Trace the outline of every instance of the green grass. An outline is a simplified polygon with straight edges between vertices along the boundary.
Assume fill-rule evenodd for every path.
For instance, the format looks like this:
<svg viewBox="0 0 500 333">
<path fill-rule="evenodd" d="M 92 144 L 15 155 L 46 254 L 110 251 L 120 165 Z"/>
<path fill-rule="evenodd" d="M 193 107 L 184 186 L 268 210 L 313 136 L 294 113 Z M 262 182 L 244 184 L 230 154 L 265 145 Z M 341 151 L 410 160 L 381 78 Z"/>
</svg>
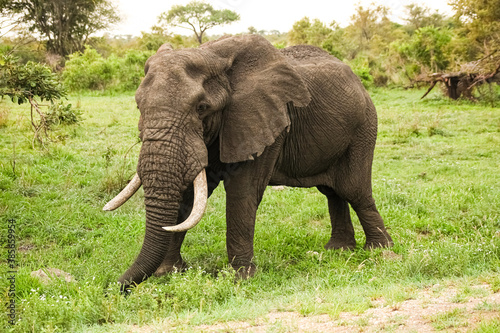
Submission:
<svg viewBox="0 0 500 333">
<path fill-rule="evenodd" d="M 18 269 L 16 277 L 18 324 L 10 326 L 5 315 L 0 316 L 0 327 L 9 327 L 12 332 L 105 331 L 121 332 L 131 325 L 166 325 L 180 331 L 188 330 L 190 326 L 232 320 L 251 320 L 272 310 L 297 311 L 304 315 L 326 313 L 335 319 L 341 311 L 361 312 L 373 306 L 371 301 L 382 296 L 392 305 L 410 298 L 416 288 L 460 280 L 489 282 L 495 290 L 499 289 L 500 244 L 500 110 L 487 105 L 442 99 L 436 91 L 423 101 L 419 99 L 423 91 L 377 90 L 371 93 L 379 113 L 379 134 L 373 170 L 374 193 L 378 207 L 395 242 L 394 251 L 402 258 L 386 258 L 381 250 L 363 251 L 364 235 L 357 219 L 353 214 L 358 245 L 354 251 L 325 251 L 323 246 L 329 240 L 330 226 L 326 200 L 316 189 L 286 188 L 280 191 L 268 188 L 258 212 L 255 237 L 255 260 L 259 270 L 253 279 L 235 282 L 228 263 L 225 247 L 225 200 L 223 188 L 218 188 L 210 199 L 207 214 L 199 225 L 188 233 L 183 248 L 184 259 L 193 267 L 186 273 L 148 279 L 128 297 L 120 295 L 115 282 L 139 254 L 144 234 L 143 190 L 117 211 L 104 213 L 101 207 L 121 189 L 134 172 L 140 145 L 136 145 L 138 113 L 132 93 L 113 96 L 84 96 L 69 99 L 73 105 L 80 104 L 84 120 L 78 125 L 56 127 L 59 142 L 51 143 L 48 151 L 32 150 L 28 107 L 0 101 L 2 120 L 0 127 L 0 231 L 2 249 L 7 243 L 7 220 L 16 219 Z M 59 268 L 73 275 L 77 282 L 69 283 L 58 280 L 45 285 L 29 275 L 32 271 L 50 267 Z M 0 253 L 0 299 L 7 299 L 7 253 Z M 437 327 L 453 327 L 454 314 L 435 318 Z M 497 321 L 479 328 L 482 333 L 499 325 Z"/>
</svg>

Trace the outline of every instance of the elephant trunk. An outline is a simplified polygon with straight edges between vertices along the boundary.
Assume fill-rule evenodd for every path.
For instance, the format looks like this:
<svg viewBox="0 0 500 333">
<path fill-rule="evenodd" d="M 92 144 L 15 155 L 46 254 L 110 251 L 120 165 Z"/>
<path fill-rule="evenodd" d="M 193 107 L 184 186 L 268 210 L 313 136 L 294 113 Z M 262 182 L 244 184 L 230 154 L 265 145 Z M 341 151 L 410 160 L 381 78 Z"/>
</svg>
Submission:
<svg viewBox="0 0 500 333">
<path fill-rule="evenodd" d="M 146 214 L 146 231 L 141 251 L 132 266 L 118 279 L 124 289 L 131 285 L 140 283 L 153 274 L 162 262 L 167 252 L 169 244 L 172 240 L 173 233 L 163 230 L 164 226 L 172 226 L 177 223 L 180 204 L 182 195 L 194 177 L 185 172 L 190 169 L 184 156 L 180 156 L 178 149 L 165 141 L 147 141 L 143 143 L 139 159 L 138 171 L 144 190 Z M 173 149 L 178 153 L 175 154 L 169 150 Z"/>
<path fill-rule="evenodd" d="M 176 222 L 179 207 L 179 203 L 173 203 L 151 202 L 146 204 L 146 230 L 141 251 L 133 264 L 119 279 L 124 288 L 134 284 L 138 284 L 145 280 L 153 274 L 160 265 L 167 251 L 169 243 L 172 241 L 173 234 L 162 229 L 162 227 L 166 224 L 166 220 Z"/>
</svg>

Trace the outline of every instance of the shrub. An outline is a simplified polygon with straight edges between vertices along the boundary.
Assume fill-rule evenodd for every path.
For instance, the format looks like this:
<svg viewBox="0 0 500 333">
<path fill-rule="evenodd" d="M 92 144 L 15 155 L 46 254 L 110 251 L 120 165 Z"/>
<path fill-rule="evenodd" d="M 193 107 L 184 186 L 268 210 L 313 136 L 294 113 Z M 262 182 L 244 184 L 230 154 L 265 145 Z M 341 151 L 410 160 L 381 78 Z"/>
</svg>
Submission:
<svg viewBox="0 0 500 333">
<path fill-rule="evenodd" d="M 65 96 L 65 92 L 56 74 L 52 72 L 50 68 L 45 65 L 29 61 L 26 65 L 20 65 L 17 58 L 8 55 L 0 56 L 0 97 L 7 96 L 11 98 L 12 102 L 20 104 L 27 102 L 31 102 L 36 95 L 42 100 L 52 101 L 61 98 Z"/>
<path fill-rule="evenodd" d="M 50 126 L 53 125 L 59 125 L 61 124 L 66 125 L 70 125 L 78 123 L 81 119 L 81 114 L 82 114 L 81 110 L 77 109 L 73 109 L 71 104 L 64 105 L 63 101 L 58 103 L 55 103 L 50 106 L 49 112 L 47 112 L 46 117 L 47 124 Z"/>
<path fill-rule="evenodd" d="M 87 89 L 94 90 L 105 89 L 109 85 L 112 78 L 114 69 L 96 50 L 89 47 L 87 47 L 83 53 L 77 52 L 71 55 L 69 60 L 66 62 L 66 66 L 63 74 L 64 84 L 72 91 L 79 91 Z"/>
<path fill-rule="evenodd" d="M 44 141 L 48 136 L 48 124 L 44 112 L 36 99 L 37 96 L 41 101 L 45 100 L 53 102 L 64 97 L 66 93 L 61 84 L 58 77 L 50 68 L 45 65 L 30 61 L 24 65 L 19 65 L 19 59 L 8 55 L 0 55 L 0 97 L 8 96 L 15 103 L 21 104 L 28 102 L 31 106 L 31 122 L 34 133 L 34 138 L 44 147 Z M 39 115 L 39 121 L 35 120 L 35 112 Z"/>
<path fill-rule="evenodd" d="M 97 90 L 128 91 L 136 89 L 139 85 L 144 72 L 143 70 L 146 60 L 155 52 L 147 51 L 130 50 L 122 57 L 113 54 L 107 58 L 103 58 L 96 50 L 87 46 L 83 53 L 77 52 L 71 55 L 66 65 L 63 75 L 65 85 L 72 91 Z"/>
<path fill-rule="evenodd" d="M 370 69 L 366 67 L 353 67 L 352 69 L 355 74 L 359 77 L 364 87 L 368 89 L 368 88 L 372 86 L 373 82 L 373 78 L 371 74 L 370 73 Z"/>
</svg>

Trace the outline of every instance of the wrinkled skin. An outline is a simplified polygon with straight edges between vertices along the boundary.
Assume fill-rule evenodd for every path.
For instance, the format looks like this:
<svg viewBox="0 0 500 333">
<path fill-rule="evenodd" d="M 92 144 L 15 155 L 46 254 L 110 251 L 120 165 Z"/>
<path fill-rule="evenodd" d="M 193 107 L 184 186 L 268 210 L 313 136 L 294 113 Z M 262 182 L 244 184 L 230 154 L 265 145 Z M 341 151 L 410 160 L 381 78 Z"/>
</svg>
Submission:
<svg viewBox="0 0 500 333">
<path fill-rule="evenodd" d="M 392 241 L 372 198 L 371 171 L 377 128 L 377 118 L 374 106 L 359 80 L 347 66 L 321 49 L 310 46 L 295 46 L 279 51 L 262 37 L 249 35 L 223 38 L 203 45 L 197 49 L 172 50 L 166 44 L 148 60 L 145 70 L 146 75 L 136 94 L 136 101 L 141 113 L 139 127 L 142 144 L 137 170 L 144 188 L 146 212 L 146 233 L 142 249 L 135 262 L 118 280 L 125 286 L 139 283 L 153 274 L 158 275 L 185 267 L 180 252 L 185 233 L 166 232 L 162 227 L 178 224 L 189 215 L 193 202 L 193 180 L 202 169 L 206 168 L 209 196 L 222 180 L 226 191 L 227 249 L 229 260 L 242 277 L 251 276 L 256 269 L 252 263 L 254 228 L 257 209 L 267 185 L 282 185 L 302 187 L 317 187 L 328 199 L 332 228 L 331 237 L 325 249 L 353 249 L 356 245 L 348 204 L 356 211 L 366 236 L 365 248 L 392 246 Z"/>
</svg>

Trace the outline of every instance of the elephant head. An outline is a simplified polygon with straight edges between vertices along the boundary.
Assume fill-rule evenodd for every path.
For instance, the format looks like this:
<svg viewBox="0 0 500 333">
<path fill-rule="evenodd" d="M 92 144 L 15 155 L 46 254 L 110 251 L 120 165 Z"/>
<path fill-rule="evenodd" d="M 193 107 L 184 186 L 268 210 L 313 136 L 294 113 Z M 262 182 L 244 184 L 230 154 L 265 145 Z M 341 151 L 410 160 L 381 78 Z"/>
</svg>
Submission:
<svg viewBox="0 0 500 333">
<path fill-rule="evenodd" d="M 219 143 L 220 163 L 236 163 L 257 158 L 290 124 L 286 103 L 293 102 L 295 106 L 305 106 L 309 103 L 310 95 L 302 79 L 281 53 L 261 36 L 250 36 L 226 37 L 203 45 L 197 49 L 172 50 L 170 46 L 164 45 L 146 62 L 145 77 L 136 93 L 136 100 L 140 113 L 139 127 L 142 144 L 135 178 L 119 196 L 106 205 L 105 210 L 115 209 L 124 202 L 142 185 L 144 189 L 146 213 L 146 231 L 143 246 L 135 262 L 118 280 L 123 284 L 138 283 L 153 274 L 162 261 L 172 237 L 172 231 L 184 231 L 195 225 L 201 218 L 206 204 L 207 194 L 204 170 L 208 165 L 208 146 Z M 195 182 L 195 203 L 191 215 L 186 222 L 176 225 L 183 192 Z"/>
</svg>

